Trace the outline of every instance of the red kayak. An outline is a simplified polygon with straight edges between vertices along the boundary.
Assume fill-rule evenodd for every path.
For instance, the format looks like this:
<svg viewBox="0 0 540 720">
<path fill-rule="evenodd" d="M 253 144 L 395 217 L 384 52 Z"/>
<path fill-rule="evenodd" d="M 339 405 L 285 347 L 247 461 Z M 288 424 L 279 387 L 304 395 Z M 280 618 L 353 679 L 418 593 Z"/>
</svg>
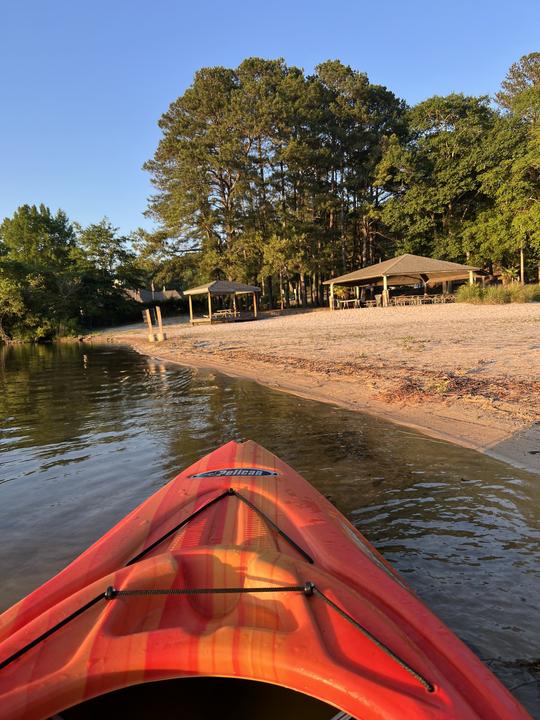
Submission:
<svg viewBox="0 0 540 720">
<path fill-rule="evenodd" d="M 224 718 L 356 720 L 504 720 L 529 718 L 528 714 L 479 659 L 414 595 L 403 580 L 364 538 L 324 497 L 287 465 L 254 442 L 229 443 L 195 463 L 138 507 L 64 570 L 0 616 L 0 719 L 13 720 L 104 718 Z"/>
</svg>

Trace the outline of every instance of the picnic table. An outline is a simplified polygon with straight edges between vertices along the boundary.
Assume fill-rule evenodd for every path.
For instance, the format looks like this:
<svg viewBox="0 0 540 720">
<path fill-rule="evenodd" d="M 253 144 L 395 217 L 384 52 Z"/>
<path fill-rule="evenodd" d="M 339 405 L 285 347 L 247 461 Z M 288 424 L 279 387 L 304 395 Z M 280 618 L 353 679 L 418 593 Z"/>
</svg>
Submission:
<svg viewBox="0 0 540 720">
<path fill-rule="evenodd" d="M 356 298 L 351 299 L 347 299 L 343 300 L 341 299 L 337 299 L 337 308 L 339 309 L 356 308 L 360 307 L 360 300 Z"/>
<path fill-rule="evenodd" d="M 212 316 L 217 319 L 231 320 L 239 317 L 240 313 L 236 311 L 229 309 L 223 309 L 212 312 Z"/>
</svg>

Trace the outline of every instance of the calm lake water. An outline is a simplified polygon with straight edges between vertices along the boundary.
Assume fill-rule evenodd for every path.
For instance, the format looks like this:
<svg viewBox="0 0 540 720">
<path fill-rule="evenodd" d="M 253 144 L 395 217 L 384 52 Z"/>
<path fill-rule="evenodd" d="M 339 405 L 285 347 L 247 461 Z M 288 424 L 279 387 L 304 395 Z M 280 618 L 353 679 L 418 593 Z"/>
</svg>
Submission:
<svg viewBox="0 0 540 720">
<path fill-rule="evenodd" d="M 513 690 L 533 715 L 540 718 L 540 685 L 528 682 L 539 672 L 540 644 L 540 478 L 475 453 L 368 417 L 265 389 L 255 383 L 206 374 L 144 358 L 129 350 L 106 346 L 61 345 L 57 346 L 21 346 L 0 350 L 0 609 L 4 609 L 64 566 L 119 519 L 178 472 L 204 454 L 231 439 L 254 439 L 289 463 L 331 499 L 403 575 L 425 602 L 484 659 L 509 687 L 530 683 Z"/>
</svg>

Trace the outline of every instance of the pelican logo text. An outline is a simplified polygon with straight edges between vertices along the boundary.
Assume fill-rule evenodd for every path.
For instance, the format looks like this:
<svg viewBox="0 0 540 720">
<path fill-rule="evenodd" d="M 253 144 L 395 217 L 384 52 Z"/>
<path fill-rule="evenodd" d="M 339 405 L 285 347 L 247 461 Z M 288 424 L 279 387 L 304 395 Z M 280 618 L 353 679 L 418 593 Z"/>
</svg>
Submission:
<svg viewBox="0 0 540 720">
<path fill-rule="evenodd" d="M 223 469 L 220 469 L 199 473 L 189 476 L 191 478 L 207 478 L 229 476 L 237 477 L 252 476 L 278 476 L 277 472 L 255 468 L 227 468 Z"/>
</svg>

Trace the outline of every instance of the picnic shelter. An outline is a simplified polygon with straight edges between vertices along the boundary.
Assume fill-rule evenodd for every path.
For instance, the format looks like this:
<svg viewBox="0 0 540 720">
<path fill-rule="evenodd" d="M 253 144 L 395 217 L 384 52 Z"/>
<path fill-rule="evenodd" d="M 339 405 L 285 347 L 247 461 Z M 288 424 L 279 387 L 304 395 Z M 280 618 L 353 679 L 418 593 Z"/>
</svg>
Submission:
<svg viewBox="0 0 540 720">
<path fill-rule="evenodd" d="M 217 280 L 184 291 L 184 295 L 189 299 L 190 321 L 192 325 L 201 323 L 228 322 L 251 320 L 256 320 L 258 316 L 258 296 L 262 290 L 258 287 L 229 281 Z M 201 317 L 194 318 L 192 296 L 207 296 L 207 305 L 208 311 Z"/>
<path fill-rule="evenodd" d="M 482 270 L 477 267 L 407 253 L 382 262 L 371 265 L 341 276 L 327 280 L 324 284 L 330 286 L 329 303 L 331 309 L 349 305 L 356 307 L 360 306 L 360 288 L 382 288 L 380 294 L 375 296 L 379 300 L 370 300 L 363 304 L 378 304 L 385 306 L 392 304 L 420 304 L 424 301 L 430 302 L 438 300 L 442 302 L 454 300 L 449 291 L 452 281 L 467 280 L 473 285 L 477 274 L 483 274 Z M 423 286 L 423 295 L 414 295 L 408 294 L 391 298 L 390 293 L 390 286 Z M 334 291 L 335 285 L 356 288 L 356 297 L 350 300 L 336 301 Z M 428 294 L 428 288 L 440 284 L 443 292 L 437 296 Z"/>
</svg>

